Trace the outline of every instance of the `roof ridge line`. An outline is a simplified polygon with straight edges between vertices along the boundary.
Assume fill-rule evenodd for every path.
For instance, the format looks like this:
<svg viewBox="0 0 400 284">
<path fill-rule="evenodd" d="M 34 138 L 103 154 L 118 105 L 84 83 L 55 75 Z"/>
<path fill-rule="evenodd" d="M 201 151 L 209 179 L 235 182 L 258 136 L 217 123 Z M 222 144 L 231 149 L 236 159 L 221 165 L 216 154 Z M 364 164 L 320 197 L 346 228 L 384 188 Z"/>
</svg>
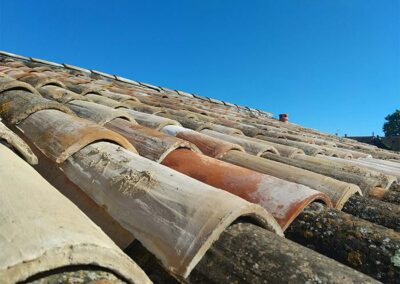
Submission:
<svg viewBox="0 0 400 284">
<path fill-rule="evenodd" d="M 165 91 L 165 89 L 176 92 L 180 96 L 190 97 L 194 99 L 203 100 L 215 104 L 224 105 L 230 107 L 235 107 L 239 109 L 248 111 L 253 112 L 255 111 L 259 114 L 268 117 L 272 118 L 273 114 L 262 110 L 258 109 L 251 108 L 247 106 L 241 106 L 236 104 L 198 95 L 199 94 L 185 92 L 180 90 L 173 90 L 165 87 L 157 86 L 147 83 L 133 80 L 116 75 L 100 71 L 85 68 L 65 63 L 58 63 L 42 59 L 32 57 L 28 57 L 24 56 L 1 50 L 0 51 L 0 55 L 34 62 L 60 68 L 64 68 L 77 71 L 104 77 L 110 79 L 137 86 L 142 86 L 156 90 L 160 92 Z"/>
</svg>

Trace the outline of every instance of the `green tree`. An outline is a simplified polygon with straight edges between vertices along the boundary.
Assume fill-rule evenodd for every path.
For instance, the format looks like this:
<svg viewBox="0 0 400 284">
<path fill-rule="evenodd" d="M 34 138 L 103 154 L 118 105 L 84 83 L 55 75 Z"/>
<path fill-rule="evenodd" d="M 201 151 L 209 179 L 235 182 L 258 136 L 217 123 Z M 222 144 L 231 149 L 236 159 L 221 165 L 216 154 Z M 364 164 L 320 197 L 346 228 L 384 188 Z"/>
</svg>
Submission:
<svg viewBox="0 0 400 284">
<path fill-rule="evenodd" d="M 391 136 L 400 136 L 400 111 L 398 108 L 395 112 L 385 117 L 386 122 L 384 123 L 383 128 L 383 133 L 384 131 L 386 137 Z"/>
</svg>

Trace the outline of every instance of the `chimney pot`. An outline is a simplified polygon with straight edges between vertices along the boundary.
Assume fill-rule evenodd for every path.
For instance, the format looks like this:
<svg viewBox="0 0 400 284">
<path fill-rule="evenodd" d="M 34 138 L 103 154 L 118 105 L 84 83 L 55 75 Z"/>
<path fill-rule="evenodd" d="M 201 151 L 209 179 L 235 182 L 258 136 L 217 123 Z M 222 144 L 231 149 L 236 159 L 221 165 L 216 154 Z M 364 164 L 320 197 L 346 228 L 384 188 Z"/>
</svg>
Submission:
<svg viewBox="0 0 400 284">
<path fill-rule="evenodd" d="M 288 114 L 279 114 L 279 121 L 284 122 L 288 122 Z"/>
</svg>

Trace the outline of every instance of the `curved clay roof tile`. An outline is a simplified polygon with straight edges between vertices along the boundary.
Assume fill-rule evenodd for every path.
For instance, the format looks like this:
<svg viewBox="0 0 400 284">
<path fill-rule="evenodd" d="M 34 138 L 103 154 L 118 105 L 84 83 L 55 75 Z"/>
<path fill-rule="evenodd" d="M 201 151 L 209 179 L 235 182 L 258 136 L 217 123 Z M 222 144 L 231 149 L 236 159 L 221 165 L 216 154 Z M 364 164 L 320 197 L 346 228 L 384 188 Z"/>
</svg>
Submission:
<svg viewBox="0 0 400 284">
<path fill-rule="evenodd" d="M 37 95 L 41 96 L 40 95 L 36 89 L 29 84 L 20 81 L 8 76 L 0 76 L 0 93 L 10 90 L 24 90 L 31 93 Z"/>
<path fill-rule="evenodd" d="M 66 113 L 70 115 L 74 115 L 74 113 L 68 108 L 61 104 L 57 102 L 46 99 L 38 95 L 22 90 L 11 90 L 0 93 L 0 117 L 4 119 L 8 124 L 16 124 L 27 118 L 27 117 L 40 110 L 53 109 Z"/>
<path fill-rule="evenodd" d="M 97 141 L 110 141 L 125 148 L 130 151 L 137 153 L 134 147 L 124 138 L 120 135 L 85 119 L 83 119 L 55 110 L 45 110 L 34 113 L 16 126 L 23 134 L 27 138 L 49 158 L 56 163 L 61 163 L 69 157 L 81 149 L 90 144 Z"/>
<path fill-rule="evenodd" d="M 64 88 L 66 88 L 65 84 L 60 81 L 60 80 L 44 75 L 32 75 L 34 74 L 23 77 L 18 80 L 20 80 L 30 84 L 36 88 L 39 88 L 43 86 L 50 85 L 58 86 Z"/>
</svg>

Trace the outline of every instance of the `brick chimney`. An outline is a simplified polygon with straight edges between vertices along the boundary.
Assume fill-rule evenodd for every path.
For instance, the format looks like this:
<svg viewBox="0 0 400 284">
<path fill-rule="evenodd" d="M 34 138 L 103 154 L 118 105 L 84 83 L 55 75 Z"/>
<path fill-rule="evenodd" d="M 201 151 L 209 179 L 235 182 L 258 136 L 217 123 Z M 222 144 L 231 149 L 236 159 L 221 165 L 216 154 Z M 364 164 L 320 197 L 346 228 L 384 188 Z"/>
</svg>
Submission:
<svg viewBox="0 0 400 284">
<path fill-rule="evenodd" d="M 279 121 L 284 122 L 288 122 L 288 114 L 279 114 Z"/>
</svg>

